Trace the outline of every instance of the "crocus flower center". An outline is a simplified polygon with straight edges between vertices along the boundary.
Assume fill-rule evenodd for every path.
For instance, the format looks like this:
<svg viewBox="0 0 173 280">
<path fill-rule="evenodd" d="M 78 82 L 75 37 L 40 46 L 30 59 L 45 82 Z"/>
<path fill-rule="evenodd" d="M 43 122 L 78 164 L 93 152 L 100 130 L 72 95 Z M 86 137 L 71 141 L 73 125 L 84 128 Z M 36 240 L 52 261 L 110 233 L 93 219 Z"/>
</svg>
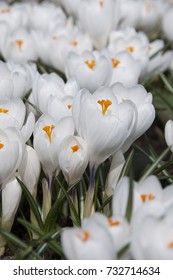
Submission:
<svg viewBox="0 0 173 280">
<path fill-rule="evenodd" d="M 103 8 L 104 4 L 104 0 L 100 0 L 99 3 L 100 7 Z"/>
<path fill-rule="evenodd" d="M 87 60 L 86 59 L 85 64 L 91 69 L 93 69 L 94 68 L 96 64 L 95 60 L 89 60 L 91 61 Z"/>
<path fill-rule="evenodd" d="M 100 106 L 101 104 L 102 110 L 102 114 L 105 115 L 110 105 L 111 107 L 112 103 L 110 100 L 98 100 L 97 102 Z"/>
<path fill-rule="evenodd" d="M 53 125 L 49 126 L 45 126 L 43 129 L 46 133 L 49 139 L 50 143 L 52 142 L 52 132 L 55 127 L 56 126 Z"/>
<path fill-rule="evenodd" d="M 112 58 L 112 64 L 114 68 L 117 68 L 120 63 L 120 61 L 114 58 Z"/>
<path fill-rule="evenodd" d="M 7 14 L 11 12 L 11 9 L 7 8 L 5 9 L 0 10 L 0 13 L 3 14 Z"/>
<path fill-rule="evenodd" d="M 9 110 L 2 108 L 0 108 L 0 113 L 2 113 L 6 114 L 10 111 Z"/>
<path fill-rule="evenodd" d="M 128 48 L 127 46 L 127 51 L 129 51 L 131 53 L 135 52 L 134 51 L 134 47 L 133 46 L 129 46 Z"/>
<path fill-rule="evenodd" d="M 144 202 L 144 204 L 147 200 L 151 201 L 155 199 L 155 196 L 152 194 L 142 194 L 141 197 L 142 202 Z"/>
<path fill-rule="evenodd" d="M 73 153 L 77 152 L 79 150 L 79 146 L 77 145 L 75 145 L 71 147 Z"/>
<path fill-rule="evenodd" d="M 72 104 L 68 104 L 68 109 L 70 110 L 72 108 Z"/>
<path fill-rule="evenodd" d="M 89 241 L 88 240 L 90 236 L 90 235 L 88 231 L 84 231 L 82 234 L 78 234 L 77 237 L 83 242 Z"/>
<path fill-rule="evenodd" d="M 56 40 L 54 41 L 58 40 L 58 36 L 54 35 L 53 37 L 52 35 L 52 40 Z"/>
<path fill-rule="evenodd" d="M 4 145 L 5 144 L 0 143 L 0 150 L 3 149 Z"/>
<path fill-rule="evenodd" d="M 149 2 L 150 3 L 147 3 L 146 7 L 146 11 L 149 12 L 151 12 L 153 9 L 154 8 L 153 4 Z"/>
<path fill-rule="evenodd" d="M 108 223 L 110 227 L 119 226 L 120 224 L 121 223 L 117 220 L 113 220 L 112 218 L 109 218 L 108 221 Z"/>
<path fill-rule="evenodd" d="M 71 42 L 71 45 L 76 46 L 78 45 L 78 42 L 75 40 Z"/>
<path fill-rule="evenodd" d="M 168 242 L 168 246 L 167 244 L 168 248 L 173 249 L 173 243 L 172 240 L 169 244 Z"/>
<path fill-rule="evenodd" d="M 23 44 L 23 40 L 19 39 L 15 41 L 17 42 L 16 43 L 20 51 L 21 51 L 22 46 Z"/>
</svg>

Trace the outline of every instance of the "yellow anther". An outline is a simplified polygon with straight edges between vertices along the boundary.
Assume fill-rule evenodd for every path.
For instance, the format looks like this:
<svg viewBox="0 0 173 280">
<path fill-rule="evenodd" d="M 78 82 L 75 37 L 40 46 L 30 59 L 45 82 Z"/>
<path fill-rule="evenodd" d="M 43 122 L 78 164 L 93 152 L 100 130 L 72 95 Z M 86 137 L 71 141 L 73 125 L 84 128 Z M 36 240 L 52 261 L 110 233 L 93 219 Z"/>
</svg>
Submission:
<svg viewBox="0 0 173 280">
<path fill-rule="evenodd" d="M 148 194 L 142 194 L 141 197 L 142 202 L 144 202 L 145 203 L 148 199 L 150 201 L 155 199 L 155 196 L 152 194 L 146 195 Z"/>
<path fill-rule="evenodd" d="M 68 104 L 68 109 L 70 110 L 72 108 L 72 104 Z"/>
<path fill-rule="evenodd" d="M 49 126 L 45 126 L 43 129 L 46 133 L 49 139 L 50 143 L 52 142 L 52 132 L 55 127 L 56 126 L 53 125 Z"/>
<path fill-rule="evenodd" d="M 2 113 L 6 114 L 10 111 L 9 110 L 2 108 L 0 108 L 0 113 Z"/>
<path fill-rule="evenodd" d="M 113 227 L 114 226 L 119 226 L 121 223 L 117 220 L 114 221 L 112 218 L 109 218 L 108 221 L 109 226 Z"/>
<path fill-rule="evenodd" d="M 77 152 L 79 150 L 79 146 L 77 145 L 75 145 L 71 147 L 73 153 Z"/>
<path fill-rule="evenodd" d="M 95 60 L 90 60 L 92 61 L 86 60 L 85 63 L 90 69 L 93 69 L 94 68 L 96 64 Z"/>
<path fill-rule="evenodd" d="M 169 247 L 167 248 L 173 249 L 173 242 L 171 242 L 167 245 Z"/>
<path fill-rule="evenodd" d="M 55 35 L 53 36 L 52 37 L 53 40 L 58 40 L 58 36 Z"/>
<path fill-rule="evenodd" d="M 103 8 L 104 4 L 104 0 L 100 0 L 99 3 L 100 7 Z"/>
<path fill-rule="evenodd" d="M 0 143 L 0 148 L 1 150 L 4 146 L 4 144 Z"/>
<path fill-rule="evenodd" d="M 78 42 L 75 40 L 71 42 L 71 45 L 76 46 L 78 45 Z"/>
<path fill-rule="evenodd" d="M 83 242 L 85 242 L 89 239 L 90 235 L 88 231 L 84 231 L 82 234 L 78 234 L 77 237 Z"/>
<path fill-rule="evenodd" d="M 23 44 L 23 40 L 18 39 L 17 41 L 16 39 L 16 43 L 20 51 L 21 49 Z"/>
<path fill-rule="evenodd" d="M 11 9 L 9 8 L 4 9 L 0 10 L 0 13 L 3 14 L 7 14 L 11 12 Z"/>
<path fill-rule="evenodd" d="M 110 105 L 111 107 L 112 103 L 110 100 L 98 100 L 97 102 L 100 106 L 101 104 L 102 110 L 102 114 L 105 115 Z"/>
<path fill-rule="evenodd" d="M 133 46 L 129 46 L 128 48 L 127 46 L 127 51 L 129 51 L 131 53 L 135 52 L 134 51 L 134 47 Z"/>
<path fill-rule="evenodd" d="M 114 68 L 117 68 L 120 63 L 120 61 L 116 59 L 112 58 L 112 64 Z"/>
</svg>

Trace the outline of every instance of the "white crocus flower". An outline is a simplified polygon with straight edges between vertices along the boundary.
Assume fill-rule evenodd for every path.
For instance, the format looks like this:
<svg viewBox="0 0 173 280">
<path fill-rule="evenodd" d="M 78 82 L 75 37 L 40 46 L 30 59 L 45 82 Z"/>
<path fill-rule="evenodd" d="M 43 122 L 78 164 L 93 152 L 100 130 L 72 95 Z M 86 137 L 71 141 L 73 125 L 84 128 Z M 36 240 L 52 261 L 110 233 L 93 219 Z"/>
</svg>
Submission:
<svg viewBox="0 0 173 280">
<path fill-rule="evenodd" d="M 24 147 L 24 143 L 21 134 L 16 128 L 9 127 L 7 128 L 1 128 L 0 131 L 0 185 L 1 187 L 3 183 L 7 182 L 9 178 L 13 175 L 18 168 L 21 162 L 23 155 Z"/>
<path fill-rule="evenodd" d="M 51 177 L 59 172 L 59 165 L 58 158 L 59 150 L 59 146 L 61 142 L 66 136 L 75 134 L 74 133 L 74 126 L 73 121 L 71 117 L 68 117 L 64 118 L 57 122 L 52 118 L 48 115 L 42 115 L 36 124 L 34 134 L 34 148 L 37 154 L 42 165 L 43 169 L 49 180 L 50 185 L 53 178 Z"/>
<path fill-rule="evenodd" d="M 9 26 L 10 30 L 10 32 L 14 32 L 19 28 L 26 25 L 28 17 L 27 16 L 27 12 L 24 8 L 22 11 L 20 10 L 18 5 L 7 5 L 6 1 L 1 1 L 0 6 L 0 25 L 3 23 L 7 24 Z"/>
<path fill-rule="evenodd" d="M 90 1 L 84 0 L 79 3 L 78 14 L 79 19 L 82 26 L 90 35 L 92 39 L 94 46 L 98 49 L 100 49 L 106 46 L 108 39 L 109 34 L 116 26 L 117 19 L 118 15 L 117 11 L 118 7 L 117 5 L 117 1 L 109 0 L 88 0 Z"/>
<path fill-rule="evenodd" d="M 130 227 L 125 217 L 121 216 L 118 215 L 107 218 L 106 216 L 100 213 L 95 213 L 92 217 L 93 221 L 106 228 L 110 233 L 112 237 L 114 245 L 114 249 L 116 253 L 117 253 L 130 242 Z"/>
<path fill-rule="evenodd" d="M 6 61 L 7 60 L 11 60 L 14 62 L 19 63 L 23 63 L 34 60 L 37 60 L 37 56 L 36 49 L 33 38 L 32 37 L 30 33 L 26 29 L 22 28 L 21 29 L 17 29 L 12 35 L 10 32 L 7 32 L 3 39 L 3 41 L 1 45 L 1 50 L 2 54 Z"/>
<path fill-rule="evenodd" d="M 10 71 L 7 66 L 5 62 L 0 61 L 0 100 L 3 99 L 11 98 L 13 96 L 14 88 L 13 82 L 10 75 Z"/>
<path fill-rule="evenodd" d="M 171 120 L 167 121 L 167 122 L 165 126 L 165 140 L 168 146 L 171 150 L 173 153 L 173 121 Z"/>
<path fill-rule="evenodd" d="M 17 179 L 13 179 L 5 185 L 2 191 L 2 205 L 1 224 L 1 228 L 6 231 L 11 231 L 11 230 L 14 220 L 16 212 L 17 212 L 21 197 L 22 193 L 22 190 L 19 183 L 18 183 Z M 0 255 L 3 254 L 4 250 L 4 246 L 6 245 L 6 241 L 0 234 Z"/>
<path fill-rule="evenodd" d="M 149 259 L 168 260 L 168 259 L 172 260 L 173 256 L 173 237 L 172 239 L 173 225 L 172 219 L 173 211 L 173 207 L 170 207 L 168 210 L 157 216 L 150 213 L 147 215 L 145 215 L 139 224 L 139 226 L 136 230 L 134 229 L 132 236 L 131 251 L 133 258 L 138 259 Z M 154 209 L 156 214 L 157 210 L 158 211 L 157 207 Z"/>
<path fill-rule="evenodd" d="M 40 163 L 40 162 L 36 153 L 34 149 L 31 147 L 27 145 L 26 146 L 25 152 L 24 154 L 20 165 L 18 169 L 18 171 L 20 175 L 23 182 L 30 192 L 34 198 L 36 198 L 37 192 L 37 186 L 40 174 L 40 168 L 41 170 Z"/>
<path fill-rule="evenodd" d="M 81 137 L 73 136 L 67 136 L 62 142 L 59 149 L 60 151 L 58 157 L 60 169 L 61 169 L 68 184 L 68 185 L 72 185 L 79 181 L 81 178 L 88 164 L 88 148 L 86 143 Z"/>
<path fill-rule="evenodd" d="M 120 18 L 119 27 L 122 29 L 128 27 L 135 27 L 137 26 L 140 19 L 140 13 L 141 5 L 140 1 L 132 0 L 119 0 L 120 8 Z"/>
<path fill-rule="evenodd" d="M 134 181 L 133 184 L 133 201 L 132 218 L 141 208 L 142 207 L 155 207 L 155 204 L 160 204 L 162 207 L 167 208 L 173 203 L 172 195 L 173 191 L 173 185 L 171 185 L 167 186 L 163 189 L 157 177 L 153 175 L 152 175 L 148 177 L 143 181 L 139 183 L 138 183 Z M 117 215 L 125 215 L 126 211 L 129 193 L 130 187 L 130 179 L 127 177 L 123 177 L 118 183 L 115 187 L 114 193 L 113 204 L 113 213 Z M 154 206 L 151 205 L 153 204 Z"/>
<path fill-rule="evenodd" d="M 11 62 L 7 62 L 7 66 L 10 71 L 10 78 L 12 79 L 13 83 L 13 98 L 21 98 L 25 96 L 28 93 L 32 86 L 33 80 L 37 72 L 36 67 L 34 64 L 16 64 L 10 61 Z"/>
<path fill-rule="evenodd" d="M 139 28 L 146 31 L 147 32 L 151 32 L 157 28 L 161 19 L 162 16 L 165 10 L 166 6 L 163 2 L 162 0 L 140 0 L 141 4 L 140 11 L 140 18 L 139 22 L 138 27 Z"/>
<path fill-rule="evenodd" d="M 65 97 L 67 95 L 72 97 L 76 95 L 79 89 L 77 82 L 72 79 L 70 80 L 65 84 L 63 80 L 56 74 L 53 73 L 49 74 L 37 75 L 34 81 L 31 95 L 29 99 L 35 105 L 44 113 L 46 113 L 49 106 L 48 104 L 50 98 L 56 97 L 60 99 Z"/>
<path fill-rule="evenodd" d="M 131 101 L 135 104 L 137 112 L 137 119 L 136 126 L 132 133 L 129 136 L 126 141 L 123 145 L 122 149 L 124 152 L 128 150 L 132 143 L 143 134 L 150 128 L 155 118 L 155 109 L 152 103 L 152 94 L 146 91 L 144 87 L 141 85 L 137 85 L 129 88 L 125 88 L 122 84 L 117 83 L 112 86 L 112 89 L 119 103 L 126 100 L 130 100 Z"/>
<path fill-rule="evenodd" d="M 68 56 L 70 52 L 73 52 L 79 55 L 80 55 L 85 51 L 92 51 L 93 48 L 91 40 L 88 34 L 82 32 L 73 27 L 67 32 L 66 30 L 66 34 L 63 34 L 63 30 L 60 29 L 52 31 L 51 37 L 49 37 L 49 49 L 48 47 L 49 54 L 49 58 L 51 65 L 62 72 L 66 72 L 65 71 L 66 64 L 68 60 Z"/>
<path fill-rule="evenodd" d="M 117 54 L 124 51 L 128 51 L 133 57 L 136 61 L 139 61 L 142 67 L 142 70 L 145 70 L 149 61 L 148 46 L 149 41 L 147 36 L 142 32 L 138 32 L 133 28 L 129 28 L 129 27 L 121 31 L 114 31 L 110 33 L 108 49 L 114 54 Z"/>
<path fill-rule="evenodd" d="M 173 58 L 173 51 L 167 51 L 163 53 L 163 49 L 165 45 L 163 40 L 160 40 L 158 39 L 149 44 L 148 49 L 149 47 L 149 52 L 150 60 L 147 68 L 146 71 L 143 76 L 145 78 L 151 77 L 151 75 L 156 75 L 168 69 L 171 63 L 171 61 Z"/>
<path fill-rule="evenodd" d="M 119 53 L 114 55 L 114 54 L 107 50 L 104 50 L 102 53 L 109 59 L 112 70 L 112 74 L 110 82 L 110 86 L 111 85 L 118 82 L 123 84 L 123 85 L 128 87 L 136 85 L 138 83 L 140 75 L 141 75 L 142 65 L 141 67 L 140 62 L 136 61 L 131 54 L 127 51 Z"/>
<path fill-rule="evenodd" d="M 75 227 L 77 228 L 70 228 L 64 229 L 61 236 L 61 240 L 65 256 L 69 259 L 74 260 L 82 260 L 80 259 L 87 260 L 112 260 L 116 259 L 116 253 L 114 249 L 112 237 L 107 228 L 95 222 L 95 221 L 92 217 L 84 220 L 81 228 Z"/>
<path fill-rule="evenodd" d="M 96 167 L 114 153 L 121 147 L 131 131 L 132 130 L 136 120 L 136 113 L 135 109 L 133 105 L 130 101 L 126 101 L 121 104 L 118 104 L 117 100 L 113 93 L 111 89 L 107 87 L 101 87 L 96 91 L 92 94 L 85 89 L 80 91 L 74 100 L 73 105 L 73 115 L 76 129 L 79 135 L 86 141 L 88 145 L 90 166 L 92 167 Z"/>
<path fill-rule="evenodd" d="M 107 58 L 103 55 L 96 52 L 90 53 L 92 52 L 84 52 L 81 56 L 74 53 L 70 53 L 68 57 L 66 68 L 66 73 L 68 78 L 75 78 L 78 82 L 81 88 L 87 88 L 90 92 L 94 92 L 97 88 L 104 85 L 108 85 L 112 72 L 111 66 Z"/>
<path fill-rule="evenodd" d="M 173 31 L 171 27 L 173 15 L 173 7 L 169 9 L 164 13 L 164 15 L 162 21 L 162 29 L 164 33 L 164 34 L 168 40 L 172 41 L 173 39 Z"/>
</svg>

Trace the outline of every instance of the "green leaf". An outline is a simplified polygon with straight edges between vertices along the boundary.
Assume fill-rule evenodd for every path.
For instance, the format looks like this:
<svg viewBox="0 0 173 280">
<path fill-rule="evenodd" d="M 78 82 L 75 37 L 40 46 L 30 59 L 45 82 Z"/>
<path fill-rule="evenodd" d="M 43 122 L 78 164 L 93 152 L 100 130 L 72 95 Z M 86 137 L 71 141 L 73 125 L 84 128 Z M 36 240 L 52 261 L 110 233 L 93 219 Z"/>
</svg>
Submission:
<svg viewBox="0 0 173 280">
<path fill-rule="evenodd" d="M 164 159 L 169 152 L 170 150 L 168 147 L 155 161 L 145 173 L 144 173 L 139 182 L 143 182 L 148 176 L 152 174 L 157 167 L 160 162 Z"/>
<path fill-rule="evenodd" d="M 39 226 L 42 230 L 43 227 L 43 224 L 41 216 L 37 205 L 35 200 L 34 199 L 31 194 L 21 180 L 17 177 L 16 178 L 20 185 L 27 200 L 34 215 L 37 221 Z"/>
<path fill-rule="evenodd" d="M 173 86 L 166 76 L 162 73 L 161 72 L 160 77 L 161 79 L 168 90 L 172 93 L 173 93 Z"/>
<path fill-rule="evenodd" d="M 41 243 L 41 244 L 37 250 L 38 250 L 37 252 L 39 255 L 42 251 L 43 254 L 43 249 L 40 248 L 44 248 L 44 250 L 48 247 L 50 248 L 59 255 L 59 256 L 64 257 L 61 246 L 55 241 L 51 239 L 54 238 L 55 238 L 60 235 L 60 234 L 62 230 L 61 228 L 57 229 L 46 234 L 45 232 L 37 228 L 30 223 L 26 221 L 19 218 L 18 220 L 20 224 L 22 224 L 25 228 L 29 228 L 39 236 L 37 242 Z"/>
<path fill-rule="evenodd" d="M 125 162 L 119 177 L 118 181 L 123 177 L 128 175 L 129 171 L 131 168 L 132 161 L 134 156 L 134 149 L 133 149 L 128 156 Z"/>
<path fill-rule="evenodd" d="M 27 248 L 32 246 L 27 246 L 26 244 L 13 234 L 6 231 L 2 229 L 0 229 L 0 233 L 5 239 L 8 243 L 12 243 L 14 245 L 18 247 L 16 248 L 24 249 L 26 251 L 27 249 L 32 251 L 31 252 L 30 254 L 34 257 L 34 258 L 39 260 L 42 259 L 42 258 L 33 251 L 33 247 L 32 250 Z"/>
<path fill-rule="evenodd" d="M 127 219 L 127 220 L 130 224 L 132 214 L 133 206 L 133 184 L 134 186 L 133 181 L 132 170 L 131 172 L 130 181 L 129 192 L 128 201 L 126 211 L 126 215 L 125 215 Z"/>
</svg>

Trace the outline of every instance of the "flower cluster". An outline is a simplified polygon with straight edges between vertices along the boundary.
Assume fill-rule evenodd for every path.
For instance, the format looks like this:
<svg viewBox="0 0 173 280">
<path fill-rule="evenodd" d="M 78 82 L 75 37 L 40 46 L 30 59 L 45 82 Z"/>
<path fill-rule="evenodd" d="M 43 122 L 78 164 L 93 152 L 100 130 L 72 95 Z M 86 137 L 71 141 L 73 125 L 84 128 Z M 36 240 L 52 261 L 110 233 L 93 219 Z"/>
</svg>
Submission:
<svg viewBox="0 0 173 280">
<path fill-rule="evenodd" d="M 10 4 L 0 1 L 0 54 L 1 58 L 0 67 L 0 186 L 2 197 L 1 229 L 11 231 L 22 193 L 22 184 L 24 184 L 33 198 L 33 203 L 37 204 L 38 193 L 38 185 L 42 184 L 42 207 L 37 208 L 45 225 L 52 208 L 54 184 L 58 181 L 72 191 L 69 196 L 64 187 L 56 194 L 59 198 L 63 189 L 82 222 L 82 227 L 76 227 L 76 219 L 71 207 L 64 204 L 64 212 L 71 216 L 71 222 L 75 227 L 62 230 L 61 243 L 66 257 L 70 259 L 116 259 L 123 248 L 128 248 L 124 258 L 145 259 L 171 259 L 173 255 L 172 222 L 173 186 L 168 186 L 163 190 L 156 176 L 151 176 L 138 183 L 124 176 L 118 183 L 125 161 L 125 153 L 129 151 L 133 143 L 149 129 L 154 121 L 156 113 L 152 94 L 149 89 L 144 87 L 146 81 L 169 69 L 173 56 L 173 51 L 166 48 L 164 38 L 169 41 L 173 40 L 171 25 L 173 13 L 173 6 L 169 1 L 155 0 L 58 0 L 54 3 L 31 1 Z M 102 193 L 103 203 L 113 196 L 112 206 L 103 213 L 99 213 L 96 206 L 98 190 L 95 182 L 96 174 L 107 161 L 111 164 Z M 170 120 L 165 127 L 165 138 L 168 145 L 173 152 L 172 124 Z M 2 233 L 0 237 L 0 254 L 2 254 L 6 243 Z M 129 219 L 128 206 L 129 196 L 132 188 L 132 205 Z M 31 206 L 30 213 L 31 224 L 38 226 L 33 215 Z M 161 32 L 162 39 L 152 38 L 153 32 Z M 82 184 L 84 176 L 89 176 L 88 185 Z M 78 192 L 75 186 L 81 186 Z"/>
</svg>

